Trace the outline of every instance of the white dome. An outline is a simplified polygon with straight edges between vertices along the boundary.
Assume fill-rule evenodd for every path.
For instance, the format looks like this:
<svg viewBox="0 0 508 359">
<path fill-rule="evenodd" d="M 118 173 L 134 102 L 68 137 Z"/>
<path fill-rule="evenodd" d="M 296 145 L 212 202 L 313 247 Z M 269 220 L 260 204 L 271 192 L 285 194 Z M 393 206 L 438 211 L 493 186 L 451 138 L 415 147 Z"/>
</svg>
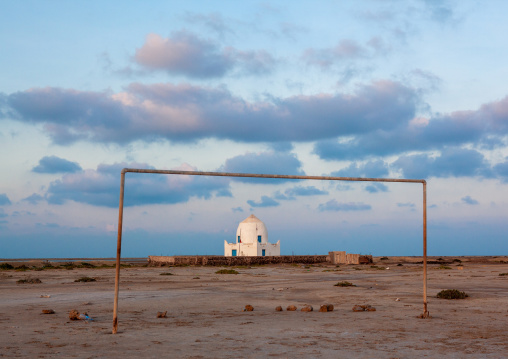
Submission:
<svg viewBox="0 0 508 359">
<path fill-rule="evenodd" d="M 239 224 L 236 234 L 237 238 L 237 243 L 241 241 L 241 243 L 268 243 L 268 239 L 267 230 L 265 224 L 254 215 L 252 214 L 247 218 Z"/>
</svg>

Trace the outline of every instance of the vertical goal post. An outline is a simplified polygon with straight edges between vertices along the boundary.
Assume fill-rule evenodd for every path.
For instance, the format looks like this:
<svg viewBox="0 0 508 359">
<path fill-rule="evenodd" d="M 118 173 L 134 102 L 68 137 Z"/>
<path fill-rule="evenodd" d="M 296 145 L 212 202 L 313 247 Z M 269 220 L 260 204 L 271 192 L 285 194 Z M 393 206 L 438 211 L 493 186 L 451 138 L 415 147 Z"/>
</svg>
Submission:
<svg viewBox="0 0 508 359">
<path fill-rule="evenodd" d="M 116 268 L 113 319 L 113 326 L 112 333 L 116 334 L 118 330 L 118 301 L 120 274 L 121 247 L 123 223 L 123 215 L 125 184 L 125 173 L 144 173 L 174 175 L 203 176 L 254 178 L 289 179 L 304 180 L 339 181 L 373 182 L 412 183 L 418 183 L 423 184 L 423 312 L 420 318 L 429 318 L 429 313 L 427 303 L 427 206 L 426 181 L 422 179 L 402 179 L 380 178 L 345 177 L 325 176 L 309 176 L 289 175 L 267 174 L 234 173 L 220 172 L 212 172 L 169 170 L 141 169 L 124 168 L 121 172 L 118 225 Z"/>
</svg>

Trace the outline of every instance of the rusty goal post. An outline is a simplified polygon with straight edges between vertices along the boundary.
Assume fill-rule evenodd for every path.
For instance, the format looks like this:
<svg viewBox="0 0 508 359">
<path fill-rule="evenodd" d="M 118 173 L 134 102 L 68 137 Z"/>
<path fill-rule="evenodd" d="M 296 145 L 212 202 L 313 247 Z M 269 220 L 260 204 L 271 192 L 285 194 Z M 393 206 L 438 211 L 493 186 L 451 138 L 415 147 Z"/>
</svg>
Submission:
<svg viewBox="0 0 508 359">
<path fill-rule="evenodd" d="M 128 168 L 124 168 L 121 172 L 118 224 L 116 265 L 114 297 L 113 320 L 113 326 L 112 333 L 116 334 L 118 330 L 118 300 L 120 276 L 120 270 L 121 248 L 123 224 L 123 214 L 125 186 L 125 177 L 126 173 L 144 173 L 174 175 L 203 176 L 237 177 L 250 178 L 292 179 L 299 180 L 341 181 L 370 182 L 414 183 L 418 183 L 423 185 L 423 312 L 420 318 L 429 318 L 429 313 L 427 303 L 427 220 L 426 181 L 422 179 L 400 179 L 378 178 L 345 177 L 323 176 L 310 176 L 290 175 L 268 174 L 233 173 L 172 170 L 138 169 Z"/>
</svg>

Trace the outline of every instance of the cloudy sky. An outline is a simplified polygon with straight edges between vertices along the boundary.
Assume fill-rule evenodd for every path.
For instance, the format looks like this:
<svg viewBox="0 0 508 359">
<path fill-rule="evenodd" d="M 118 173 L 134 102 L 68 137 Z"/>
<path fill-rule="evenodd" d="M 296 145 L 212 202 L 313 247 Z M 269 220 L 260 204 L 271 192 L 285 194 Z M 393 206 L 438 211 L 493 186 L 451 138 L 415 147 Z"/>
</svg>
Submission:
<svg viewBox="0 0 508 359">
<path fill-rule="evenodd" d="M 428 229 L 429 255 L 492 255 L 508 253 L 508 50 L 506 43 L 508 2 L 504 1 L 261 1 L 56 1 L 4 1 L 0 17 L 0 257 L 111 257 L 115 255 L 120 172 L 123 167 L 259 173 L 426 179 L 428 183 Z M 262 180 L 203 177 L 127 174 L 125 202 L 123 256 L 141 257 L 153 254 L 223 254 L 224 240 L 233 241 L 238 222 L 253 213 L 267 224 L 270 242 L 281 240 L 281 254 L 321 254 L 335 249 L 377 255 L 420 255 L 422 236 L 422 185 L 414 184 Z"/>
</svg>

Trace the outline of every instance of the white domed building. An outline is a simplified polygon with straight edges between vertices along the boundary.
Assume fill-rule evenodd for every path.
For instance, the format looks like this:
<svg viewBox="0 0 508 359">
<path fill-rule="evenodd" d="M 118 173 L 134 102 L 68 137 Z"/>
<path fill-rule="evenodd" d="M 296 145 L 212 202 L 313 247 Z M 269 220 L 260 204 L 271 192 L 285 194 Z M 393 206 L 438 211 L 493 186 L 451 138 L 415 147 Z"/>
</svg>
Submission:
<svg viewBox="0 0 508 359">
<path fill-rule="evenodd" d="M 253 214 L 239 224 L 236 234 L 236 243 L 228 243 L 225 239 L 224 248 L 224 256 L 280 256 L 280 240 L 275 244 L 269 243 L 266 225 Z"/>
</svg>

